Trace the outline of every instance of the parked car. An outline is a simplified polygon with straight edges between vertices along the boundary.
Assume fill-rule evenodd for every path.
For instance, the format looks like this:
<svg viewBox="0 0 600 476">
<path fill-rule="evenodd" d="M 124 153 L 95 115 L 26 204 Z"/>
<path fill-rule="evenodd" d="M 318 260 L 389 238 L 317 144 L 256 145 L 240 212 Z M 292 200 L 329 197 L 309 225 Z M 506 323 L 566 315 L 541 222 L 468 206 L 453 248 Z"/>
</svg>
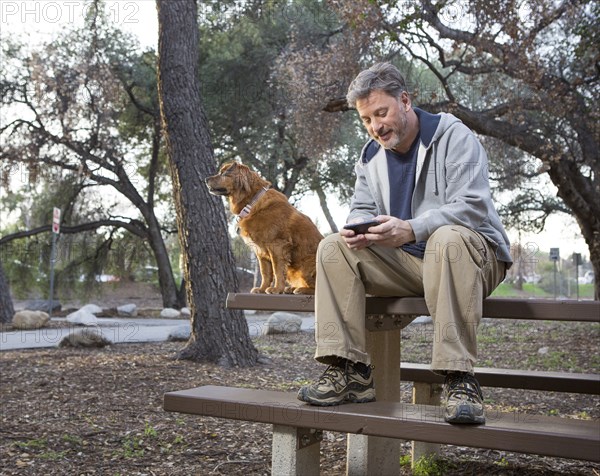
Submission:
<svg viewBox="0 0 600 476">
<path fill-rule="evenodd" d="M 589 270 L 584 273 L 584 275 L 579 277 L 578 279 L 578 283 L 581 284 L 590 284 L 594 282 L 595 278 L 594 271 L 590 270 Z"/>
<path fill-rule="evenodd" d="M 536 273 L 532 273 L 531 275 L 525 275 L 523 278 L 526 283 L 530 283 L 537 284 L 541 281 L 542 276 Z"/>
</svg>

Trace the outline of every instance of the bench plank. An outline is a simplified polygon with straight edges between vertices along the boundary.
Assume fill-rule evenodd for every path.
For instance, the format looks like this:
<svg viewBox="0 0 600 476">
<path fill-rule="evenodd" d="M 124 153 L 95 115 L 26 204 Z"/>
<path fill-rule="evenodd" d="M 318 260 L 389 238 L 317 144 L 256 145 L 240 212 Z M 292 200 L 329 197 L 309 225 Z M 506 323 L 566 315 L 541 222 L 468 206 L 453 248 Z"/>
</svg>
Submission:
<svg viewBox="0 0 600 476">
<path fill-rule="evenodd" d="M 597 422 L 515 413 L 499 413 L 488 416 L 488 422 L 483 426 L 453 425 L 444 422 L 441 407 L 387 402 L 375 402 L 364 404 L 351 404 L 332 407 L 316 407 L 298 401 L 294 393 L 213 386 L 207 386 L 167 393 L 164 396 L 164 409 L 168 411 L 313 429 L 455 445 L 488 448 L 510 451 L 595 461 L 600 461 L 600 426 Z"/>
<path fill-rule="evenodd" d="M 537 390 L 600 395 L 600 374 L 588 374 L 561 372 L 534 371 L 494 368 L 475 367 L 474 372 L 481 386 Z M 443 376 L 431 372 L 430 365 L 401 362 L 401 380 L 406 381 L 419 382 L 431 384 L 443 384 L 444 380 Z"/>
<path fill-rule="evenodd" d="M 483 317 L 536 320 L 546 320 L 600 322 L 600 301 L 526 299 L 486 298 L 483 303 Z M 242 309 L 268 311 L 310 312 L 314 312 L 314 296 L 306 295 L 273 295 L 242 293 L 228 293 L 226 307 L 232 309 Z M 367 297 L 366 304 L 367 314 L 376 315 L 386 314 L 429 315 L 424 298 L 418 297 Z"/>
</svg>

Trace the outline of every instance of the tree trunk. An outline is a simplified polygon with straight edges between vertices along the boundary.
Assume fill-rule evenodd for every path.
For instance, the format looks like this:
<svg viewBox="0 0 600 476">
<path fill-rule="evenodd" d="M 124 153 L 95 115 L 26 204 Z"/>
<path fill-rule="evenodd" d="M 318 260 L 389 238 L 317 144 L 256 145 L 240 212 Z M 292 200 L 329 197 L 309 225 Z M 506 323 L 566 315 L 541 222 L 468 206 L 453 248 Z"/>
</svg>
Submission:
<svg viewBox="0 0 600 476">
<path fill-rule="evenodd" d="M 224 308 L 227 291 L 237 290 L 237 280 L 222 201 L 209 195 L 203 179 L 216 171 L 208 127 L 201 100 L 199 77 L 199 31 L 197 21 L 197 2 L 193 0 L 157 0 L 159 27 L 159 47 L 158 90 L 173 183 L 180 241 L 184 257 L 184 274 L 192 316 L 192 334 L 186 346 L 179 354 L 178 358 L 214 362 L 226 366 L 250 366 L 257 363 L 258 353 L 250 340 L 247 323 L 241 311 L 232 311 Z"/>
<path fill-rule="evenodd" d="M 160 226 L 152 208 L 148 207 L 150 216 L 146 217 L 148 228 L 149 243 L 155 257 L 158 270 L 159 285 L 163 301 L 163 306 L 167 308 L 181 308 L 177 293 L 177 288 L 172 269 L 171 263 L 165 243 L 160 231 Z"/>
<path fill-rule="evenodd" d="M 322 187 L 318 183 L 314 188 L 314 189 L 319 199 L 320 205 L 322 210 L 331 229 L 332 233 L 337 233 L 339 230 L 335 221 L 329 209 L 327 202 L 326 195 Z"/>
<path fill-rule="evenodd" d="M 593 198 L 594 192 L 586 193 L 585 182 L 580 178 L 581 173 L 573 161 L 564 159 L 550 164 L 548 174 L 558 190 L 558 195 L 572 211 L 580 227 L 584 239 L 589 247 L 590 257 L 595 276 L 594 300 L 600 299 L 600 217 L 597 211 L 593 209 L 588 200 Z M 598 207 L 597 203 L 593 206 Z"/>
<path fill-rule="evenodd" d="M 10 290 L 9 285 L 3 270 L 2 264 L 0 261 L 0 323 L 7 323 L 11 322 L 14 314 L 14 309 L 12 299 L 10 294 Z"/>
<path fill-rule="evenodd" d="M 149 179 L 147 195 L 147 216 L 145 216 L 152 249 L 155 257 L 158 270 L 158 278 L 164 307 L 180 309 L 185 306 L 185 299 L 182 300 L 176 285 L 172 270 L 172 266 L 164 240 L 161 233 L 160 225 L 155 213 L 155 186 L 160 154 L 162 131 L 162 125 L 160 117 L 160 112 L 152 110 L 152 114 L 154 121 L 154 126 L 152 138 L 152 150 L 149 174 Z"/>
</svg>

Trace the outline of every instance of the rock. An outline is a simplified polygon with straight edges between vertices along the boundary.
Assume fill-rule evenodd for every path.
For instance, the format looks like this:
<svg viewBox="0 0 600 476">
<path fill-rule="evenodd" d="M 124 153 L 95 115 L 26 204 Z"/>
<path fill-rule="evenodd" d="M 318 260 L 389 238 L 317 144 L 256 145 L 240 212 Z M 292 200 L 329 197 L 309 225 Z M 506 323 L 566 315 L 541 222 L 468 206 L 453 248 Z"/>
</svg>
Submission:
<svg viewBox="0 0 600 476">
<path fill-rule="evenodd" d="M 300 331 L 302 323 L 302 318 L 295 314 L 283 312 L 275 312 L 267 320 L 263 329 L 263 335 L 267 335 L 287 333 L 296 333 Z"/>
<path fill-rule="evenodd" d="M 134 304 L 128 304 L 117 307 L 117 309 L 119 316 L 126 317 L 133 317 L 137 316 L 137 306 Z"/>
<path fill-rule="evenodd" d="M 97 305 L 93 304 L 87 304 L 80 308 L 81 311 L 85 311 L 87 312 L 95 315 L 100 313 L 104 310 L 103 309 Z"/>
<path fill-rule="evenodd" d="M 181 317 L 183 317 L 187 318 L 191 317 L 191 311 L 189 308 L 185 307 L 183 307 L 180 312 L 181 313 Z"/>
<path fill-rule="evenodd" d="M 64 348 L 64 347 L 101 348 L 112 343 L 111 341 L 104 337 L 100 329 L 98 328 L 87 328 L 85 329 L 81 329 L 71 333 L 60 341 L 59 347 Z"/>
<path fill-rule="evenodd" d="M 181 317 L 180 316 L 181 312 L 177 310 L 172 308 L 164 308 L 160 313 L 160 317 L 168 319 Z"/>
<path fill-rule="evenodd" d="M 265 365 L 271 365 L 273 364 L 273 360 L 271 358 L 264 354 L 260 354 L 258 357 L 257 362 L 258 364 Z"/>
<path fill-rule="evenodd" d="M 41 311 L 27 310 L 23 310 L 15 313 L 12 320 L 12 324 L 15 329 L 27 330 L 30 329 L 37 329 L 43 327 L 48 323 L 50 319 L 48 313 Z"/>
<path fill-rule="evenodd" d="M 50 300 L 37 299 L 33 300 L 27 302 L 24 306 L 26 310 L 49 312 L 51 307 L 52 312 L 56 311 L 60 311 L 62 307 L 61 303 L 57 300 L 52 300 L 52 304 L 50 305 Z"/>
<path fill-rule="evenodd" d="M 168 341 L 186 341 L 190 339 L 191 333 L 191 325 L 187 324 L 175 327 L 170 333 L 169 332 Z"/>
<path fill-rule="evenodd" d="M 97 317 L 93 314 L 83 309 L 74 312 L 66 316 L 66 321 L 72 324 L 88 326 L 98 326 L 98 321 Z"/>
<path fill-rule="evenodd" d="M 543 347 L 539 349 L 538 349 L 537 353 L 540 355 L 544 355 L 548 354 L 549 350 L 549 347 Z"/>
</svg>

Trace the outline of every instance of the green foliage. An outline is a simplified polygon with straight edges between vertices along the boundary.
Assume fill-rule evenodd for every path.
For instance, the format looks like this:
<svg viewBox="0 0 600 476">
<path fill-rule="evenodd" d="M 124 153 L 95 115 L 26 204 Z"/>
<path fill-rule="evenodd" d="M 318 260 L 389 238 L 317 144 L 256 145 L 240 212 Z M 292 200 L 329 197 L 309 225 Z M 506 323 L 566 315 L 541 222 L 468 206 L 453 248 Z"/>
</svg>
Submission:
<svg viewBox="0 0 600 476">
<path fill-rule="evenodd" d="M 153 427 L 151 426 L 149 422 L 146 422 L 145 424 L 144 435 L 147 437 L 156 437 L 159 435 L 158 434 L 157 430 Z"/>
<path fill-rule="evenodd" d="M 13 444 L 17 447 L 23 449 L 43 449 L 47 447 L 48 442 L 46 438 L 40 438 L 38 439 L 33 439 L 25 441 L 17 441 Z"/>
<path fill-rule="evenodd" d="M 550 295 L 538 286 L 532 283 L 523 283 L 523 292 L 515 289 L 514 285 L 510 283 L 501 283 L 494 291 L 491 296 L 494 297 L 505 297 L 507 298 L 512 297 L 516 298 L 525 296 L 540 297 L 547 297 Z"/>
<path fill-rule="evenodd" d="M 296 119 L 296 110 L 307 108 L 306 97 L 318 95 L 325 86 L 317 81 L 308 81 L 301 87 L 296 79 L 285 78 L 279 63 L 291 49 L 318 44 L 331 36 L 331 29 L 338 25 L 330 10 L 323 2 L 315 0 L 290 2 L 247 3 L 243 6 L 227 3 L 221 8 L 219 16 L 213 10 L 201 24 L 201 79 L 206 110 L 212 129 L 216 155 L 219 161 L 238 159 L 251 166 L 287 195 L 299 196 L 316 187 L 339 191 L 342 198 L 348 198 L 353 181 L 352 169 L 359 147 L 353 125 L 354 118 L 350 115 L 344 116 L 342 124 L 331 138 L 323 132 L 323 120 L 337 121 L 336 115 L 320 118 L 315 117 L 312 129 L 301 128 Z M 322 143 L 324 139 L 333 139 L 324 155 Z M 344 144 L 352 144 L 351 154 Z M 302 144 L 312 144 L 307 148 Z"/>
<path fill-rule="evenodd" d="M 411 454 L 400 456 L 400 466 L 403 467 L 412 465 L 412 474 L 415 476 L 441 476 L 447 473 L 450 468 L 450 466 L 448 462 L 435 456 L 430 456 L 428 457 L 424 456 L 419 459 L 413 464 Z"/>
<path fill-rule="evenodd" d="M 552 371 L 555 371 L 567 368 L 571 371 L 580 372 L 581 370 L 577 364 L 574 356 L 564 351 L 550 351 L 544 354 L 537 354 L 529 356 L 527 360 L 527 363 L 530 368 L 541 368 Z"/>
<path fill-rule="evenodd" d="M 448 468 L 446 462 L 433 456 L 431 457 L 423 457 L 418 460 L 414 464 L 412 471 L 414 476 L 443 476 L 446 472 Z"/>
<path fill-rule="evenodd" d="M 77 435 L 66 434 L 62 436 L 62 441 L 79 446 L 83 444 L 83 439 Z"/>
<path fill-rule="evenodd" d="M 66 458 L 67 454 L 71 451 L 69 450 L 58 451 L 49 451 L 45 452 L 40 455 L 41 459 L 46 460 L 54 461 L 58 461 Z"/>
<path fill-rule="evenodd" d="M 130 458 L 134 459 L 143 457 L 145 452 L 143 444 L 145 444 L 141 438 L 128 438 L 123 439 L 122 448 L 120 452 L 121 455 L 126 458 Z"/>
<path fill-rule="evenodd" d="M 126 279 L 145 279 L 147 268 L 155 264 L 154 251 L 139 235 L 153 222 L 154 203 L 160 203 L 160 211 L 165 217 L 161 224 L 164 230 L 176 230 L 166 156 L 161 147 L 161 127 L 156 84 L 156 54 L 152 51 L 141 51 L 133 37 L 121 31 L 103 14 L 102 1 L 97 8 L 91 4 L 83 25 L 74 24 L 56 35 L 52 42 L 30 47 L 12 41 L 2 46 L 5 62 L 0 83 L 3 106 L 24 108 L 25 112 L 0 131 L 3 144 L 1 181 L 6 188 L 0 211 L 10 216 L 11 224 L 0 229 L 2 236 L 18 230 L 30 230 L 50 223 L 53 206 L 62 209 L 62 226 L 71 226 L 113 218 L 137 223 L 140 233 L 135 235 L 113 227 L 60 236 L 56 275 L 57 292 L 62 297 L 91 292 L 97 284 L 96 275 L 109 274 Z M 13 291 L 19 297 L 47 294 L 50 234 L 9 243 L 0 250 Z M 33 118 L 31 124 L 22 120 L 28 114 Z M 151 239 L 160 240 L 160 234 L 154 233 Z"/>
</svg>

